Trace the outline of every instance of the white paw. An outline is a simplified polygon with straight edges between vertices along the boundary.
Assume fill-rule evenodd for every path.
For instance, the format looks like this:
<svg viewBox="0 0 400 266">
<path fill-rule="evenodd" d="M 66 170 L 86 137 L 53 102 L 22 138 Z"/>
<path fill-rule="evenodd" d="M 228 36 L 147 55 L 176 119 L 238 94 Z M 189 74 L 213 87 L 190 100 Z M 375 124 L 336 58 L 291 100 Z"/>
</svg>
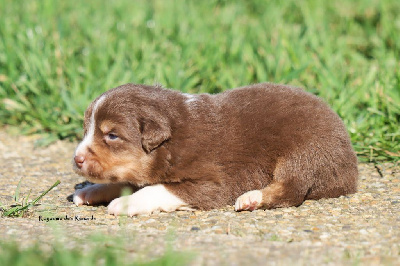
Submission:
<svg viewBox="0 0 400 266">
<path fill-rule="evenodd" d="M 153 212 L 158 210 L 168 212 L 187 207 L 187 204 L 167 190 L 164 186 L 159 184 L 159 185 L 148 186 L 141 189 L 133 194 L 129 196 L 125 196 L 115 199 L 109 204 L 108 209 L 108 213 L 116 216 L 119 215 L 125 215 L 132 216 L 140 214 L 150 214 Z"/>
<path fill-rule="evenodd" d="M 261 206 L 262 198 L 262 192 L 259 190 L 254 190 L 245 193 L 239 197 L 237 199 L 235 205 L 235 211 L 251 210 L 251 211 L 256 209 Z"/>
</svg>

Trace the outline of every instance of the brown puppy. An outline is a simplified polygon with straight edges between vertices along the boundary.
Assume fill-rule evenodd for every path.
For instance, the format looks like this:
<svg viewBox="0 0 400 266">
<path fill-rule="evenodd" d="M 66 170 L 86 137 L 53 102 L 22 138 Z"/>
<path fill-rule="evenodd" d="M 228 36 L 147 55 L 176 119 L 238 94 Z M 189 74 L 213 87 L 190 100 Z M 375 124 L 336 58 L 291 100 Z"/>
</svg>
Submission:
<svg viewBox="0 0 400 266">
<path fill-rule="evenodd" d="M 211 95 L 206 94 L 192 95 L 153 86 L 127 84 L 108 91 L 97 98 L 86 111 L 84 124 L 85 136 L 75 151 L 75 171 L 95 183 L 101 183 L 76 191 L 74 198 L 75 204 L 93 204 L 112 201 L 108 207 L 109 213 L 133 215 L 152 212 L 156 210 L 171 211 L 179 209 L 198 209 L 207 210 L 235 203 L 235 211 L 297 206 L 305 200 L 335 197 L 356 192 L 358 175 L 357 159 L 342 121 L 321 99 L 298 88 L 271 84 L 258 84 Z M 121 189 L 128 184 L 135 190 L 131 196 L 120 197 Z"/>
</svg>

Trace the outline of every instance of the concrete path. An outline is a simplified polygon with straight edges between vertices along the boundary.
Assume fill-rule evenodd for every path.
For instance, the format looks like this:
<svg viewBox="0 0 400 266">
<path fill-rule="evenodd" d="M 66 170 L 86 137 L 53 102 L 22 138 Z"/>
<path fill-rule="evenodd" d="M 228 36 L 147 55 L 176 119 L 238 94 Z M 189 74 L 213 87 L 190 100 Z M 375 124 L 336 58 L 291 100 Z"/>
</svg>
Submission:
<svg viewBox="0 0 400 266">
<path fill-rule="evenodd" d="M 26 196 L 31 189 L 31 197 L 35 197 L 48 188 L 59 178 L 61 184 L 47 195 L 24 218 L 0 218 L 0 236 L 3 241 L 16 240 L 24 247 L 36 242 L 44 249 L 50 249 L 56 239 L 64 242 L 67 247 L 77 245 L 88 247 L 92 244 L 87 236 L 95 234 L 117 236 L 132 249 L 131 255 L 149 259 L 163 254 L 169 242 L 175 250 L 191 251 L 197 254 L 192 264 L 197 265 L 346 265 L 352 264 L 373 265 L 400 265 L 400 167 L 392 164 L 383 164 L 375 166 L 371 164 L 360 164 L 360 182 L 358 194 L 332 199 L 308 201 L 299 207 L 273 210 L 235 213 L 232 206 L 208 212 L 186 212 L 162 213 L 131 218 L 116 218 L 107 214 L 105 206 L 92 207 L 86 206 L 77 207 L 67 200 L 67 196 L 73 193 L 75 185 L 85 180 L 71 171 L 72 156 L 76 143 L 58 142 L 46 148 L 34 148 L 35 137 L 13 137 L 0 130 L 0 203 L 6 206 L 13 204 L 13 195 L 19 180 L 22 176 L 21 196 Z"/>
</svg>

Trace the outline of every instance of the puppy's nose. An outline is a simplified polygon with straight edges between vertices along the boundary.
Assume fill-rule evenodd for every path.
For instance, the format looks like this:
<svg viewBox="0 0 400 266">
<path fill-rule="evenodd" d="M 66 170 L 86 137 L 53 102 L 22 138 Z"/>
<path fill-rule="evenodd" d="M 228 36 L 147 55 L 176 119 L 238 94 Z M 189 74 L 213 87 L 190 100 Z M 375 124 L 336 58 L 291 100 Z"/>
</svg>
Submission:
<svg viewBox="0 0 400 266">
<path fill-rule="evenodd" d="M 82 168 L 83 164 L 85 160 L 86 159 L 82 156 L 75 156 L 74 159 L 75 163 L 78 168 Z"/>
</svg>

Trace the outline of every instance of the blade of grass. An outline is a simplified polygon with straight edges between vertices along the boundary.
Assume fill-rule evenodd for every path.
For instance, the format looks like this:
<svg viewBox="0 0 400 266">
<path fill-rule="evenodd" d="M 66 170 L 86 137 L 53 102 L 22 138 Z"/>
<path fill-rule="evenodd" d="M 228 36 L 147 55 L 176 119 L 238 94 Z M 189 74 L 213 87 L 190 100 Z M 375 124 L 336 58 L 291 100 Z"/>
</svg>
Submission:
<svg viewBox="0 0 400 266">
<path fill-rule="evenodd" d="M 24 202 L 23 203 L 24 206 L 28 204 L 29 197 L 31 193 L 32 190 L 30 189 L 27 196 L 26 197 Z"/>
<path fill-rule="evenodd" d="M 54 188 L 60 184 L 62 182 L 59 180 L 57 180 L 51 187 L 44 192 L 38 197 L 30 203 L 28 204 L 32 206 L 34 205 L 44 196 Z"/>
<path fill-rule="evenodd" d="M 3 216 L 7 217 L 10 216 L 22 216 L 25 210 L 32 207 L 33 206 L 44 196 L 49 192 L 55 187 L 59 185 L 61 183 L 58 179 L 52 186 L 40 195 L 37 198 L 30 202 L 25 205 L 23 204 L 18 204 L 18 206 L 16 206 L 10 209 L 3 212 Z"/>
<path fill-rule="evenodd" d="M 20 191 L 21 182 L 23 179 L 23 177 L 21 177 L 17 186 L 14 196 L 14 201 L 17 202 L 19 201 L 19 197 Z"/>
</svg>

